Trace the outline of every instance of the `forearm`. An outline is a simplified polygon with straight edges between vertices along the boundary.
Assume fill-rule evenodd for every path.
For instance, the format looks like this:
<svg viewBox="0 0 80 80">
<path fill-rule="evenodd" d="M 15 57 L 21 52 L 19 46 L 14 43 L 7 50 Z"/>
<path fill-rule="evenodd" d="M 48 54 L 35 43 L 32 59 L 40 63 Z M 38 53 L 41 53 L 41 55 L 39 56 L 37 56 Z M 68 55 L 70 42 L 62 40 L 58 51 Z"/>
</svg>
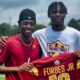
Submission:
<svg viewBox="0 0 80 80">
<path fill-rule="evenodd" d="M 8 73 L 13 72 L 18 72 L 18 67 L 10 67 L 0 66 L 0 73 L 7 73 L 10 72 Z"/>
<path fill-rule="evenodd" d="M 33 67 L 33 64 L 31 63 L 26 63 L 25 61 L 25 63 L 21 65 L 16 67 L 12 67 L 0 66 L 0 73 L 7 73 L 10 72 L 8 73 L 13 72 L 19 72 L 28 71 L 32 68 L 30 67 Z"/>
</svg>

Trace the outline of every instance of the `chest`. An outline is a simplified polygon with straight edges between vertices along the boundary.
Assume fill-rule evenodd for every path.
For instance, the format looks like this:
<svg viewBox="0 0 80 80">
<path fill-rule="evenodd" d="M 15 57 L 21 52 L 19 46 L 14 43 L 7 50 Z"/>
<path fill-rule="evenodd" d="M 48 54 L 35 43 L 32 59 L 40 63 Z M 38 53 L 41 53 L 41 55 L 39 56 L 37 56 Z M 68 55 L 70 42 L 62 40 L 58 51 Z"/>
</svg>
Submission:
<svg viewBox="0 0 80 80">
<path fill-rule="evenodd" d="M 30 61 L 32 61 L 40 57 L 39 56 L 40 49 L 39 45 L 35 44 L 33 44 L 30 46 L 26 46 L 23 44 L 19 42 L 20 43 L 16 43 L 12 45 L 10 49 L 11 57 L 16 59 L 21 60 L 28 61 L 29 56 L 30 57 Z"/>
</svg>

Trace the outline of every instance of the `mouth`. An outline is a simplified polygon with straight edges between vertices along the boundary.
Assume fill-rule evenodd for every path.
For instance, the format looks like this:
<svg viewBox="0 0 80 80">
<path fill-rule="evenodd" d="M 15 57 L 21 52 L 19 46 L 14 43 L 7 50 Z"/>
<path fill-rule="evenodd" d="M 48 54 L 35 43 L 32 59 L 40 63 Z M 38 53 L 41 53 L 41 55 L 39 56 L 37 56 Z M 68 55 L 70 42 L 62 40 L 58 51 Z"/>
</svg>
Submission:
<svg viewBox="0 0 80 80">
<path fill-rule="evenodd" d="M 32 33 L 32 31 L 30 30 L 25 30 L 26 33 Z"/>
<path fill-rule="evenodd" d="M 30 34 L 34 31 L 31 29 L 25 29 L 25 33 Z"/>
<path fill-rule="evenodd" d="M 61 17 L 56 17 L 56 21 L 62 21 Z"/>
</svg>

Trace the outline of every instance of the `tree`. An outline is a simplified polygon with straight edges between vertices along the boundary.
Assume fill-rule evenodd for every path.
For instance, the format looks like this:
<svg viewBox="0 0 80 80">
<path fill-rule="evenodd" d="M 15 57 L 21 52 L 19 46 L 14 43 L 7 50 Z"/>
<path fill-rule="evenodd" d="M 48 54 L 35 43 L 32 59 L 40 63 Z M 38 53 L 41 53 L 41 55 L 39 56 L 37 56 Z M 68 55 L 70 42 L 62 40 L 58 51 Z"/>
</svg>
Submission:
<svg viewBox="0 0 80 80">
<path fill-rule="evenodd" d="M 17 25 L 13 25 L 12 27 L 12 31 L 11 35 L 15 35 L 15 34 L 19 33 L 19 29 Z"/>
<path fill-rule="evenodd" d="M 16 25 L 11 26 L 11 25 L 7 23 L 4 23 L 0 24 L 0 36 L 3 36 L 1 35 L 6 36 L 4 35 L 9 36 L 14 35 L 18 33 L 19 31 L 18 26 Z"/>
<path fill-rule="evenodd" d="M 8 23 L 3 23 L 1 24 L 0 25 L 0 36 L 11 36 L 16 34 L 19 33 L 19 29 L 17 25 L 13 25 L 13 26 Z M 41 29 L 47 27 L 45 25 L 41 24 L 36 24 L 35 30 Z"/>
<path fill-rule="evenodd" d="M 36 24 L 35 30 L 46 28 L 46 26 L 42 24 Z"/>
<path fill-rule="evenodd" d="M 0 35 L 5 35 L 10 36 L 11 31 L 12 32 L 10 24 L 6 23 L 2 23 L 1 25 L 0 23 Z"/>
<path fill-rule="evenodd" d="M 70 26 L 80 31 L 80 25 L 79 21 L 73 18 L 73 19 L 70 20 L 68 24 L 68 26 Z"/>
</svg>

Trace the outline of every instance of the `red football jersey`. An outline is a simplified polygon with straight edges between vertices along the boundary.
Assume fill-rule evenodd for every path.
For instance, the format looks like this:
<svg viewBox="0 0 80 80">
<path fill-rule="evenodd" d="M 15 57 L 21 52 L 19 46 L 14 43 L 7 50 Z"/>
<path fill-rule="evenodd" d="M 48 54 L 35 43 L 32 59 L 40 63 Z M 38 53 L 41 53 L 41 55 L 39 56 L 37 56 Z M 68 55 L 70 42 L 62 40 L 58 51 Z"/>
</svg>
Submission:
<svg viewBox="0 0 80 80">
<path fill-rule="evenodd" d="M 62 54 L 58 56 L 54 57 L 48 57 L 37 60 L 34 62 L 35 67 L 31 69 L 33 70 L 30 71 L 33 71 L 35 75 L 36 75 L 38 80 L 80 80 L 79 76 L 80 74 L 79 69 L 80 71 L 80 59 L 77 59 L 74 55 L 74 53 L 70 53 L 66 54 Z"/>
<path fill-rule="evenodd" d="M 34 61 L 35 60 L 40 58 L 40 48 L 39 44 L 37 40 L 33 38 L 32 45 L 30 46 L 25 46 L 21 41 L 19 36 L 18 35 L 14 35 L 16 36 L 13 36 L 9 38 L 8 38 L 6 46 L 2 49 L 0 49 L 0 53 L 1 51 L 0 56 L 0 61 L 1 63 L 5 63 L 5 66 L 10 67 L 12 67 L 13 65 L 13 67 L 22 65 L 23 63 L 28 62 L 28 58 L 30 58 L 30 62 Z M 12 73 L 7 73 L 6 76 L 6 80 L 32 80 L 32 79 L 31 75 L 27 72 L 16 72 Z"/>
</svg>

